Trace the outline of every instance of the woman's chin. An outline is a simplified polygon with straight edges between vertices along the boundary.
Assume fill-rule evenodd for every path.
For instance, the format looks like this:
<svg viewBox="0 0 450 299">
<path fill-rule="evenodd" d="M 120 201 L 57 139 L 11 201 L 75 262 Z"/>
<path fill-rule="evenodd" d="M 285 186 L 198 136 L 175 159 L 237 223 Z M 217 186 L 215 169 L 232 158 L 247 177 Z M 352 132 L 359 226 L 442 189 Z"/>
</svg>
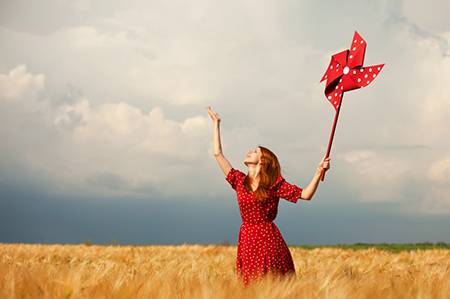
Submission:
<svg viewBox="0 0 450 299">
<path fill-rule="evenodd" d="M 250 164 L 256 164 L 254 162 L 246 160 L 244 160 L 243 163 L 247 166 Z"/>
</svg>

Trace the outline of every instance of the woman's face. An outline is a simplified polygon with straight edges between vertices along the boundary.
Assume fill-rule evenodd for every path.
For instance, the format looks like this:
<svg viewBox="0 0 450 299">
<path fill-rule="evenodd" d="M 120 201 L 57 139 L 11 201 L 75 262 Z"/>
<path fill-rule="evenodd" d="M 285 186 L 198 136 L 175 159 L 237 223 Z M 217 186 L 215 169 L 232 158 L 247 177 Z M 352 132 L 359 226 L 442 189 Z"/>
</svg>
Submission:
<svg viewBox="0 0 450 299">
<path fill-rule="evenodd" d="M 251 164 L 258 164 L 261 158 L 262 154 L 261 150 L 259 147 L 255 147 L 255 148 L 250 149 L 247 153 L 244 160 L 244 164 L 250 163 Z"/>
</svg>

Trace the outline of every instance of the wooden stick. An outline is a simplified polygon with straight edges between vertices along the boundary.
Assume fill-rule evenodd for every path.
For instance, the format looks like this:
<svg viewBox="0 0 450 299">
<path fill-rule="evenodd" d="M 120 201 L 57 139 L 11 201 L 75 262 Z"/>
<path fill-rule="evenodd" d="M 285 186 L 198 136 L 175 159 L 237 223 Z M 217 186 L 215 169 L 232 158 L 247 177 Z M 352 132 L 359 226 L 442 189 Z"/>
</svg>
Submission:
<svg viewBox="0 0 450 299">
<path fill-rule="evenodd" d="M 330 151 L 331 153 L 331 148 L 335 131 L 340 110 L 342 105 L 344 93 L 343 92 L 340 104 L 337 111 L 336 112 L 334 119 L 333 125 L 329 140 L 328 146 L 327 153 L 325 158 L 329 157 Z M 322 181 L 324 181 L 325 174 L 326 170 L 322 173 L 321 180 Z"/>
</svg>

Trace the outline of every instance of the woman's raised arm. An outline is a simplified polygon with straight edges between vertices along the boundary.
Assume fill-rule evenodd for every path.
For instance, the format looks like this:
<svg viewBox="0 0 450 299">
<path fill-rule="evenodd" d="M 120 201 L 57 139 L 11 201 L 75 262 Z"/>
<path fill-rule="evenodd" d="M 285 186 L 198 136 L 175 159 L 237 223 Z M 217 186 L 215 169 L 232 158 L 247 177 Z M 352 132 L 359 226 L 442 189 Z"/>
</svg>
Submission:
<svg viewBox="0 0 450 299">
<path fill-rule="evenodd" d="M 315 174 L 311 181 L 307 187 L 303 189 L 301 198 L 308 200 L 311 200 L 315 193 L 317 189 L 321 177 L 323 172 L 330 168 L 330 158 L 328 157 L 324 157 L 320 162 L 317 167 Z"/>
<path fill-rule="evenodd" d="M 220 134 L 220 121 L 221 121 L 220 117 L 218 113 L 214 112 L 210 106 L 207 107 L 208 113 L 212 119 L 214 128 L 213 129 L 213 139 L 214 155 L 217 161 L 225 176 L 227 176 L 232 167 L 231 163 L 229 162 L 223 154 L 221 145 Z"/>
</svg>

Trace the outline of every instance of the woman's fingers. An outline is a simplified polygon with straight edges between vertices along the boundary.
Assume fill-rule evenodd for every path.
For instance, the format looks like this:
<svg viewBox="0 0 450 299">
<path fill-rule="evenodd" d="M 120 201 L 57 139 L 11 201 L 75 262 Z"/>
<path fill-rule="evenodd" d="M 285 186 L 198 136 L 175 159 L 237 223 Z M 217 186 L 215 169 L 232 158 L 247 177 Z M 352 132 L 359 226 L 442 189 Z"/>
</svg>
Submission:
<svg viewBox="0 0 450 299">
<path fill-rule="evenodd" d="M 208 113 L 210 114 L 214 114 L 214 112 L 210 106 L 208 106 L 207 109 L 208 109 Z"/>
<path fill-rule="evenodd" d="M 319 164 L 320 166 L 321 164 L 321 167 L 325 169 L 329 169 L 330 165 L 329 167 L 330 161 L 330 157 L 326 157 L 326 155 Z"/>
<path fill-rule="evenodd" d="M 208 109 L 208 113 L 211 115 L 215 114 L 214 113 L 214 112 L 209 105 L 207 108 Z"/>
<path fill-rule="evenodd" d="M 214 114 L 216 114 L 216 111 L 215 113 L 209 105 L 207 108 L 209 113 Z"/>
<path fill-rule="evenodd" d="M 213 121 L 219 121 L 220 119 L 220 117 L 218 113 L 212 110 L 213 109 L 209 106 L 206 108 L 208 109 L 208 113 Z"/>
</svg>

